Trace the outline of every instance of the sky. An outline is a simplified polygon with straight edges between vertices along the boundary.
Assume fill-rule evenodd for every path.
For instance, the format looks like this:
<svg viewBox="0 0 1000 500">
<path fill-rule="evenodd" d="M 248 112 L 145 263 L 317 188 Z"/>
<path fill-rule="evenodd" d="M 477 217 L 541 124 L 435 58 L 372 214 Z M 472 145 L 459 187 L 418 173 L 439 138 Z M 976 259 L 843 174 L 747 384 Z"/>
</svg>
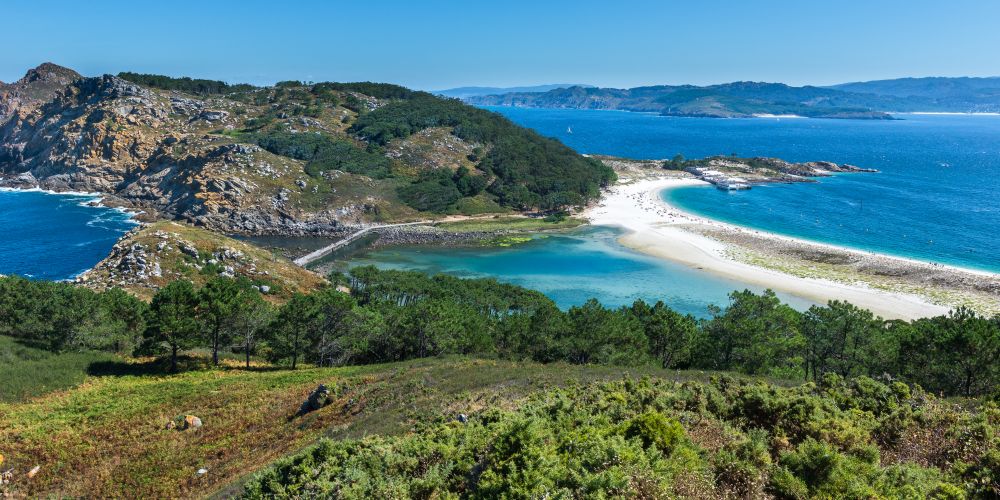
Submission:
<svg viewBox="0 0 1000 500">
<path fill-rule="evenodd" d="M 13 81 L 45 60 L 70 67 L 87 76 L 130 71 L 263 84 L 292 79 L 307 81 L 385 81 L 428 91 L 469 85 L 510 86 L 552 83 L 579 83 L 610 87 L 630 87 L 655 84 L 710 84 L 746 80 L 818 85 L 909 76 L 1000 76 L 1000 1 L 873 0 L 861 1 L 708 0 L 660 1 L 533 0 L 285 1 L 4 0 L 4 48 L 0 53 L 0 81 Z"/>
</svg>

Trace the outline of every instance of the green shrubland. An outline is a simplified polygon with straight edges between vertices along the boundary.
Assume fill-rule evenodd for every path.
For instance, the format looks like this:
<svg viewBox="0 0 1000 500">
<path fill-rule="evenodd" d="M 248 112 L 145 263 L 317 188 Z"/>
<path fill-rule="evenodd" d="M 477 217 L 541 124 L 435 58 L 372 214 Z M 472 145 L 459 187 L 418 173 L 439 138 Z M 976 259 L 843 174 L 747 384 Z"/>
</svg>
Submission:
<svg viewBox="0 0 1000 500">
<path fill-rule="evenodd" d="M 1000 445 L 1000 411 L 992 402 L 975 412 L 961 410 L 901 383 L 884 384 L 865 377 L 847 380 L 831 374 L 820 382 L 787 388 L 723 376 L 709 382 L 678 383 L 659 379 L 627 379 L 537 392 L 515 410 L 485 410 L 471 417 L 436 423 L 404 436 L 377 436 L 359 440 L 327 441 L 275 464 L 245 485 L 245 498 L 324 496 L 343 498 L 726 498 L 946 498 L 989 497 L 1000 493 L 996 460 Z M 936 442 L 922 440 L 927 433 L 941 433 Z"/>
<path fill-rule="evenodd" d="M 307 496 L 417 498 L 575 497 L 988 498 L 998 493 L 1000 411 L 996 407 L 1000 321 L 965 311 L 909 322 L 885 321 L 851 305 L 835 302 L 799 313 L 769 293 L 734 292 L 727 306 L 702 319 L 680 314 L 661 303 L 608 308 L 594 300 L 562 311 L 542 293 L 488 279 L 471 280 L 363 267 L 329 279 L 351 293 L 328 287 L 272 305 L 247 281 L 216 277 L 199 286 L 177 280 L 159 290 L 148 305 L 117 290 L 99 293 L 67 284 L 0 277 L 0 353 L 13 363 L 2 383 L 0 450 L 19 471 L 44 463 L 47 473 L 29 482 L 20 478 L 11 491 L 25 494 L 166 496 L 209 492 L 327 435 L 333 439 L 279 461 L 245 483 L 246 496 Z M 334 388 L 333 404 L 304 416 L 296 414 L 301 401 L 318 382 Z M 207 429 L 187 435 L 165 429 L 165 422 L 188 412 L 204 418 Z M 213 472 L 204 477 L 193 474 L 200 463 Z"/>
<path fill-rule="evenodd" d="M 496 196 L 501 205 L 518 209 L 539 208 L 547 210 L 577 205 L 598 196 L 600 188 L 609 185 L 615 178 L 614 172 L 599 161 L 583 157 L 554 139 L 545 138 L 533 131 L 520 127 L 495 113 L 472 107 L 455 100 L 445 99 L 422 92 L 414 92 L 403 98 L 364 114 L 352 125 L 350 130 L 372 143 L 385 145 L 394 139 L 407 137 L 421 130 L 432 127 L 450 127 L 456 136 L 470 143 L 488 145 L 481 157 L 476 156 L 477 168 L 492 178 L 486 190 Z M 456 189 L 463 193 L 470 189 L 456 178 Z M 473 190 L 482 190 L 476 185 Z"/>
</svg>

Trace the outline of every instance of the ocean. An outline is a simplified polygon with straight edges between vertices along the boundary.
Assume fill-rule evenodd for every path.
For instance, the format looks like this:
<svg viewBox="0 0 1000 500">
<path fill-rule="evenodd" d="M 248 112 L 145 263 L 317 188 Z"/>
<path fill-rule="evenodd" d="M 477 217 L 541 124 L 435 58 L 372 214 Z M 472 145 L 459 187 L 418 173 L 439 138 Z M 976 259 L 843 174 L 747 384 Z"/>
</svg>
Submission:
<svg viewBox="0 0 1000 500">
<path fill-rule="evenodd" d="M 710 188 L 682 188 L 665 193 L 671 203 L 709 217 L 792 236 L 919 259 L 1000 272 L 1000 138 L 1000 116 L 903 115 L 898 121 L 791 119 L 720 119 L 674 118 L 628 112 L 491 108 L 545 135 L 556 137 L 580 152 L 618 155 L 636 158 L 669 158 L 678 153 L 690 158 L 733 153 L 742 156 L 775 156 L 793 161 L 826 160 L 879 169 L 879 174 L 841 174 L 815 183 L 758 187 L 740 193 L 726 193 Z M 683 312 L 705 317 L 709 304 L 725 305 L 728 292 L 748 286 L 697 270 L 647 257 L 617 244 L 612 229 L 591 229 L 567 235 L 545 237 L 513 248 L 445 249 L 406 247 L 360 252 L 346 264 L 441 272 L 470 277 L 491 276 L 545 292 L 565 308 L 594 297 L 609 305 L 625 305 L 638 298 L 663 301 Z M 40 279 L 69 279 L 95 265 L 133 224 L 122 211 L 86 205 L 94 196 L 0 191 L 0 274 L 18 274 Z M 784 294 L 782 298 L 801 310 L 810 302 Z"/>
<path fill-rule="evenodd" d="M 894 121 L 785 118 L 722 119 L 663 117 L 651 114 L 608 111 L 558 110 L 495 107 L 491 109 L 546 136 L 556 137 L 579 152 L 641 158 L 669 158 L 679 153 L 690 159 L 714 155 L 771 156 L 791 161 L 832 161 L 881 170 L 876 174 L 840 174 L 815 183 L 760 186 L 747 191 L 727 193 L 708 187 L 681 188 L 663 193 L 668 201 L 686 210 L 715 219 L 795 237 L 949 265 L 1000 272 L 1000 144 L 1000 117 L 993 115 L 901 115 Z"/>
<path fill-rule="evenodd" d="M 127 213 L 112 208 L 87 206 L 98 198 L 94 195 L 80 194 L 54 194 L 38 191 L 22 191 L 0 190 L 0 275 L 19 275 L 35 279 L 56 280 L 70 279 L 87 270 L 106 257 L 117 240 L 135 224 Z"/>
</svg>

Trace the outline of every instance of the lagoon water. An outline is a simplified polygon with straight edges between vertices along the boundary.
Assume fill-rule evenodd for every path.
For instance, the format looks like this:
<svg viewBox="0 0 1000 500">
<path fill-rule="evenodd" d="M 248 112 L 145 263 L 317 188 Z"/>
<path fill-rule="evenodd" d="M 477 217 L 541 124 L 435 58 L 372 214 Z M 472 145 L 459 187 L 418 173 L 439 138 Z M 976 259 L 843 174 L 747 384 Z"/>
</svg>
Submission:
<svg viewBox="0 0 1000 500">
<path fill-rule="evenodd" d="M 111 208 L 86 206 L 96 198 L 92 195 L 58 195 L 37 191 L 20 191 L 0 190 L 0 274 L 24 276 L 37 279 L 60 280 L 69 279 L 85 271 L 105 257 L 118 239 L 134 225 L 128 214 Z"/>
<path fill-rule="evenodd" d="M 692 187 L 673 190 L 664 194 L 672 204 L 708 217 L 800 238 L 957 266 L 1000 272 L 1000 115 L 899 115 L 896 121 L 783 118 L 722 119 L 665 117 L 649 114 L 608 111 L 548 110 L 517 108 L 490 108 L 525 126 L 559 139 L 582 153 L 608 154 L 636 158 L 669 158 L 679 153 L 689 158 L 735 153 L 740 156 L 773 156 L 792 161 L 824 160 L 878 169 L 880 174 L 846 174 L 820 179 L 818 183 L 754 187 L 748 191 L 728 193 L 709 187 Z"/>
<path fill-rule="evenodd" d="M 579 305 L 591 298 L 598 298 L 603 304 L 613 306 L 627 305 L 638 299 L 650 301 L 662 300 L 678 311 L 701 317 L 708 316 L 708 304 L 725 306 L 728 292 L 747 287 L 747 285 L 690 268 L 633 252 L 617 243 L 618 231 L 608 228 L 590 228 L 570 234 L 537 238 L 528 243 L 506 248 L 440 248 L 413 246 L 382 249 L 364 254 L 351 260 L 351 266 L 372 265 L 385 269 L 417 270 L 430 273 L 445 273 L 467 278 L 496 277 L 501 280 L 541 291 L 553 299 L 562 308 Z M 781 295 L 782 299 L 795 307 L 807 308 L 810 302 L 787 295 Z M 763 290 L 759 287 L 749 287 L 758 292 Z"/>
</svg>

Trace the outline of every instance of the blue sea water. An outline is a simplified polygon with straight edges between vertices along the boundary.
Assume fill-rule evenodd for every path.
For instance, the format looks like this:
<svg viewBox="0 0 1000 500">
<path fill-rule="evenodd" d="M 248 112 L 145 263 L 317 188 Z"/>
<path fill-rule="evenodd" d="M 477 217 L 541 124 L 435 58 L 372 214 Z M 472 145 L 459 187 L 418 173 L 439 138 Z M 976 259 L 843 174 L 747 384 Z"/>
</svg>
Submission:
<svg viewBox="0 0 1000 500">
<path fill-rule="evenodd" d="M 59 280 L 69 279 L 87 270 L 106 256 L 119 237 L 135 225 L 128 214 L 111 208 L 86 206 L 97 197 L 93 195 L 53 194 L 37 191 L 20 191 L 0 190 L 0 274 L 25 276 L 36 279 Z"/>
<path fill-rule="evenodd" d="M 558 138 L 582 153 L 600 153 L 642 158 L 667 158 L 679 153 L 691 158 L 722 154 L 778 156 L 792 161 L 827 160 L 880 169 L 880 174 L 848 174 L 822 179 L 819 183 L 757 187 L 747 192 L 725 193 L 709 188 L 678 189 L 665 194 L 671 202 L 707 216 L 785 234 L 927 260 L 1000 271 L 1000 121 L 1000 117 L 907 115 L 897 121 L 789 119 L 726 119 L 670 118 L 626 112 L 493 108 L 519 123 Z M 564 308 L 594 297 L 609 305 L 627 304 L 635 299 L 662 300 L 682 311 L 704 317 L 709 304 L 725 305 L 727 292 L 747 286 L 694 269 L 657 260 L 619 246 L 612 231 L 603 229 L 546 238 L 508 249 L 442 249 L 411 247 L 377 250 L 353 258 L 349 265 L 374 264 L 384 268 L 413 269 L 467 276 L 491 276 L 546 292 Z M 0 274 L 19 274 L 41 279 L 68 279 L 93 266 L 133 224 L 125 213 L 116 210 L 85 206 L 93 197 L 0 190 Z M 800 308 L 808 306 L 807 301 L 786 295 L 781 298 Z"/>
<path fill-rule="evenodd" d="M 492 277 L 543 292 L 563 308 L 582 304 L 591 298 L 598 298 L 603 304 L 611 306 L 628 305 L 638 299 L 650 301 L 662 300 L 678 311 L 701 317 L 708 316 L 708 304 L 724 306 L 731 290 L 748 288 L 761 293 L 762 288 L 711 275 L 705 272 L 640 254 L 623 247 L 615 241 L 620 233 L 610 228 L 591 228 L 570 234 L 538 238 L 528 243 L 508 248 L 442 248 L 415 246 L 380 249 L 351 259 L 350 266 L 373 265 L 383 269 L 417 270 L 433 274 L 444 273 L 467 278 Z M 793 296 L 781 294 L 781 298 L 794 307 L 807 308 L 811 303 Z"/>
<path fill-rule="evenodd" d="M 824 160 L 878 169 L 879 174 L 841 174 L 815 183 L 756 187 L 748 191 L 727 193 L 708 187 L 683 188 L 664 193 L 666 199 L 686 210 L 720 220 L 796 237 L 940 263 L 1000 272 L 1000 116 L 978 115 L 901 115 L 894 121 L 753 118 L 749 119 L 682 118 L 613 111 L 556 110 L 493 107 L 489 108 L 544 135 L 557 138 L 582 153 L 607 154 L 636 158 L 669 158 L 679 153 L 689 158 L 735 153 L 740 156 L 773 156 L 792 161 Z"/>
<path fill-rule="evenodd" d="M 493 107 L 514 121 L 560 140 L 582 153 L 607 154 L 638 158 L 669 158 L 679 153 L 691 158 L 734 153 L 741 156 L 775 156 L 794 161 L 825 160 L 879 169 L 879 174 L 844 174 L 822 179 L 818 183 L 775 185 L 734 193 L 699 187 L 664 192 L 670 202 L 705 216 L 793 236 L 937 262 L 990 270 L 1000 269 L 1000 116 L 905 115 L 894 121 L 794 119 L 728 119 L 672 118 L 646 114 L 610 111 L 555 110 Z M 706 272 L 650 258 L 617 245 L 613 232 L 603 230 L 540 240 L 511 249 L 465 250 L 408 247 L 378 250 L 355 258 L 350 265 L 373 264 L 383 268 L 412 269 L 474 277 L 490 276 L 543 291 L 564 307 L 579 304 L 593 296 L 610 305 L 626 304 L 635 299 L 662 300 L 681 311 L 704 317 L 708 304 L 725 305 L 727 292 L 748 287 L 744 283 L 719 278 Z M 797 308 L 808 307 L 808 301 L 786 295 L 781 297 Z"/>
</svg>

